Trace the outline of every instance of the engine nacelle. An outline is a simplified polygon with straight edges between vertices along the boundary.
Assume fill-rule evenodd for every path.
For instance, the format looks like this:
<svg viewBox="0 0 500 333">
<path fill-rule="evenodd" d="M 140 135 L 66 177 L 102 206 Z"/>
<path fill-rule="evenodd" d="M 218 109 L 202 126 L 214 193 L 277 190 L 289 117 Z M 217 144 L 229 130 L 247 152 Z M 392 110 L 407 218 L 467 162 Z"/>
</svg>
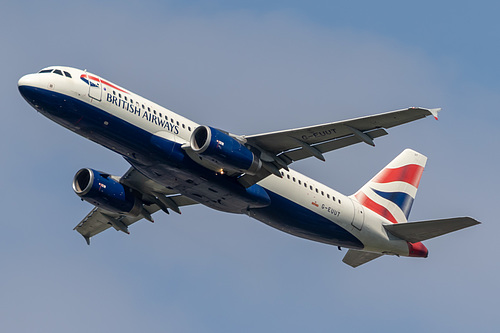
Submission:
<svg viewBox="0 0 500 333">
<path fill-rule="evenodd" d="M 251 151 L 237 140 L 227 134 L 208 126 L 198 126 L 193 132 L 190 139 L 190 144 L 192 151 L 219 166 L 221 170 L 228 171 L 236 171 L 249 174 L 254 175 L 259 171 L 262 166 L 261 160 Z"/>
<path fill-rule="evenodd" d="M 118 181 L 114 180 L 111 176 L 89 168 L 85 168 L 78 171 L 75 176 L 73 182 L 73 189 L 78 196 L 97 207 L 113 212 L 136 216 L 140 213 L 142 205 L 141 200 L 137 197 L 132 189 L 119 183 Z"/>
</svg>

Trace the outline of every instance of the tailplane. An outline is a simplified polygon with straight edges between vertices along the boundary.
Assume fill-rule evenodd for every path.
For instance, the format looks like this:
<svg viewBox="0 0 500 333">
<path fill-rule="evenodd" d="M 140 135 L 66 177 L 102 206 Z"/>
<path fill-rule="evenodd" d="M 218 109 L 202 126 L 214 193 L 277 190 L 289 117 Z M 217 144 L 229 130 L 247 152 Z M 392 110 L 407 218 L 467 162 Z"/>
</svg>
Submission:
<svg viewBox="0 0 500 333">
<path fill-rule="evenodd" d="M 417 152 L 407 148 L 358 191 L 353 196 L 360 204 L 369 209 L 393 223 L 402 223 L 407 222 L 419 184 L 427 159 L 427 157 Z"/>
<path fill-rule="evenodd" d="M 413 257 L 427 257 L 428 253 L 427 248 L 420 242 L 429 239 L 462 229 L 479 224 L 481 223 L 471 217 L 452 218 L 408 223 L 390 224 L 384 224 L 383 227 L 391 234 L 403 240 L 407 241 L 410 252 L 408 256 Z M 382 253 L 376 253 L 350 249 L 344 257 L 343 262 L 355 268 L 379 257 L 383 255 Z"/>
<path fill-rule="evenodd" d="M 412 243 L 420 242 L 429 239 L 481 223 L 470 217 L 459 217 L 457 218 L 453 218 L 415 222 L 404 224 L 383 225 L 385 229 L 392 234 L 397 237 Z"/>
<path fill-rule="evenodd" d="M 343 262 L 352 267 L 355 268 L 366 263 L 379 257 L 383 255 L 384 254 L 379 253 L 375 253 L 362 251 L 351 249 L 349 249 L 347 253 L 343 258 Z"/>
</svg>

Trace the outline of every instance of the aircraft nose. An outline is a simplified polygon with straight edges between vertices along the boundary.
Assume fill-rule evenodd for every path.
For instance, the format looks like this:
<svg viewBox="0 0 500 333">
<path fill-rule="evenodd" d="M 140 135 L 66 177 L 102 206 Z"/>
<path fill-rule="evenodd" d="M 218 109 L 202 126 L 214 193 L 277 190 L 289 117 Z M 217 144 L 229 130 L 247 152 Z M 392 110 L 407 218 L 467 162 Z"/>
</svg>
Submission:
<svg viewBox="0 0 500 333">
<path fill-rule="evenodd" d="M 18 81 L 18 89 L 21 94 L 25 99 L 29 100 L 28 95 L 35 85 L 35 81 L 32 73 L 21 77 Z"/>
<path fill-rule="evenodd" d="M 41 96 L 40 93 L 41 89 L 40 88 L 43 84 L 37 76 L 36 74 L 29 74 L 25 75 L 18 80 L 18 89 L 20 93 L 27 102 L 37 109 L 38 109 L 38 102 Z"/>
<path fill-rule="evenodd" d="M 27 86 L 28 86 L 33 84 L 33 74 L 29 74 L 22 76 L 18 81 L 18 87 Z"/>
</svg>

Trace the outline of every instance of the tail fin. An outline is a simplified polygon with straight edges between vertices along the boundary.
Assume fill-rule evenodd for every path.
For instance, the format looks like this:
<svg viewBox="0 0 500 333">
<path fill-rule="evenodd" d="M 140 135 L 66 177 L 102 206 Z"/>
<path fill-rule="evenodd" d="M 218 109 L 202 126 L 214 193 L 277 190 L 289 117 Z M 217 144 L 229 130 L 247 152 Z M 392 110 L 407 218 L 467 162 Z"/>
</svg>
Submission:
<svg viewBox="0 0 500 333">
<path fill-rule="evenodd" d="M 373 211 L 393 223 L 402 223 L 407 222 L 409 215 L 427 159 L 424 155 L 410 149 L 406 149 L 358 191 L 353 196 L 361 205 Z"/>
</svg>

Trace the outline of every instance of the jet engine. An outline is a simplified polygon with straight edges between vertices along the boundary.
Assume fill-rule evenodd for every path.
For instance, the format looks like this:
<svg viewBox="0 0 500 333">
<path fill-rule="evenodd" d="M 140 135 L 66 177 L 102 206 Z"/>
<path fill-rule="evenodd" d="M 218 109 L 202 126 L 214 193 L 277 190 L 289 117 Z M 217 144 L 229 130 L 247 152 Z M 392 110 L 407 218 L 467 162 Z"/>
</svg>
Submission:
<svg viewBox="0 0 500 333">
<path fill-rule="evenodd" d="M 208 160 L 218 166 L 220 171 L 235 171 L 252 175 L 256 174 L 262 166 L 261 160 L 251 151 L 247 147 L 237 140 L 224 132 L 208 126 L 198 126 L 193 132 L 190 139 L 190 147 L 194 153 Z"/>
<path fill-rule="evenodd" d="M 76 173 L 73 182 L 73 189 L 78 196 L 84 200 L 96 206 L 115 213 L 123 213 L 129 215 L 136 216 L 141 213 L 142 207 L 142 202 L 135 193 L 134 190 L 116 181 L 111 175 L 102 173 L 93 169 L 83 168 Z"/>
</svg>

